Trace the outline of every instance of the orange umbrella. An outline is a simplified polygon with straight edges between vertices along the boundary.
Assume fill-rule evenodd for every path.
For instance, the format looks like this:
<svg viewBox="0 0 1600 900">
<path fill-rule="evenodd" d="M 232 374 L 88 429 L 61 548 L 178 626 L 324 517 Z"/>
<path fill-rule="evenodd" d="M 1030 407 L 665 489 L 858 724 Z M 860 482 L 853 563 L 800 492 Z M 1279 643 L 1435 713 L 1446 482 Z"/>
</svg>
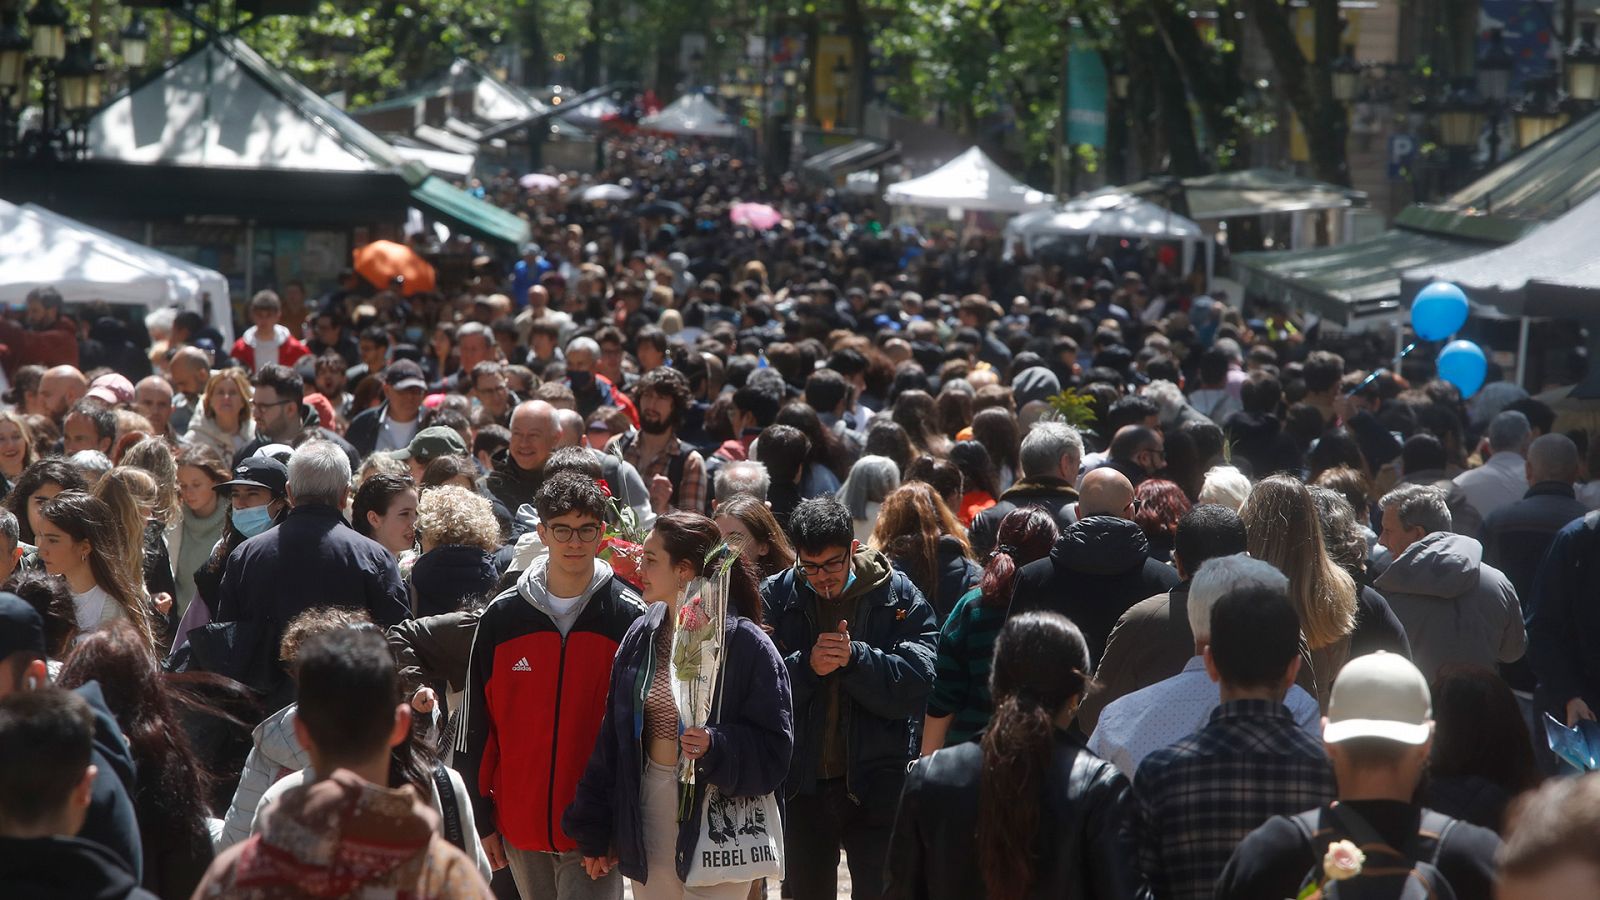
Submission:
<svg viewBox="0 0 1600 900">
<path fill-rule="evenodd" d="M 435 289 L 435 269 L 409 246 L 386 240 L 377 240 L 357 249 L 353 255 L 355 271 L 377 288 L 386 289 L 392 287 L 396 278 L 404 279 L 400 289 L 403 295 L 408 296 Z"/>
</svg>

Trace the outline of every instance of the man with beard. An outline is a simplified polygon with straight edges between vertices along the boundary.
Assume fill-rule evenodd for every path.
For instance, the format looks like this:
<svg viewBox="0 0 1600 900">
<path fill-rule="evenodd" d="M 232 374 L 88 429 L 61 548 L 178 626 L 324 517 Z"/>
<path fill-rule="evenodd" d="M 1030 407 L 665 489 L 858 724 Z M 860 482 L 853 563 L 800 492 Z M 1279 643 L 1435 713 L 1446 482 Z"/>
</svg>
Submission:
<svg viewBox="0 0 1600 900">
<path fill-rule="evenodd" d="M 658 515 L 674 510 L 705 514 L 707 510 L 707 480 L 704 460 L 700 453 L 679 439 L 676 433 L 690 400 L 690 387 L 687 378 L 676 369 L 658 368 L 646 372 L 636 384 L 636 400 L 639 411 L 640 431 L 614 437 L 607 447 L 607 453 L 620 453 L 625 460 L 637 468 L 649 486 L 651 506 Z"/>
</svg>

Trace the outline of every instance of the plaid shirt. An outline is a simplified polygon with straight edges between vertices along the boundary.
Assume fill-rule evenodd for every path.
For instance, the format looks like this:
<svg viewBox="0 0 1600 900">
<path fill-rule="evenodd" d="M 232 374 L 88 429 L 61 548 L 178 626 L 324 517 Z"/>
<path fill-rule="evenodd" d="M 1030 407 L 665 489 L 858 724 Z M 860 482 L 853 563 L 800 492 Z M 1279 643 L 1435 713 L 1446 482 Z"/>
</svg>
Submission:
<svg viewBox="0 0 1600 900">
<path fill-rule="evenodd" d="M 681 511 L 708 514 L 706 469 L 703 457 L 699 452 L 690 448 L 675 437 L 664 446 L 662 452 L 646 459 L 643 455 L 638 433 L 629 433 L 612 439 L 607 449 L 619 449 L 624 459 L 638 470 L 648 487 L 655 474 L 670 478 L 670 461 L 680 453 L 687 451 L 682 473 L 671 508 Z"/>
<path fill-rule="evenodd" d="M 1298 726 L 1285 706 L 1261 700 L 1236 700 L 1219 705 L 1204 728 L 1174 745 L 1149 755 L 1139 767 L 1133 787 L 1138 809 L 1136 829 L 1140 870 L 1155 900 L 1183 900 L 1213 897 L 1215 882 L 1237 845 L 1273 815 L 1290 815 L 1321 806 L 1337 796 L 1332 768 L 1322 745 Z"/>
</svg>

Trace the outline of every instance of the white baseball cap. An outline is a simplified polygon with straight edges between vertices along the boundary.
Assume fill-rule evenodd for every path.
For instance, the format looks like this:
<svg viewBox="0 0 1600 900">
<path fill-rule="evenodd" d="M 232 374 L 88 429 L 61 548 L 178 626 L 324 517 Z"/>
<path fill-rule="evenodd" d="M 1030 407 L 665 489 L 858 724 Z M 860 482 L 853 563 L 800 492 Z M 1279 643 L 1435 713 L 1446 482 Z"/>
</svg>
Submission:
<svg viewBox="0 0 1600 900">
<path fill-rule="evenodd" d="M 1377 738 L 1416 746 L 1427 742 L 1432 730 L 1431 692 L 1427 681 L 1413 664 L 1400 655 L 1379 651 L 1352 660 L 1341 670 L 1333 685 L 1323 737 L 1326 743 L 1336 743 L 1357 738 Z"/>
</svg>

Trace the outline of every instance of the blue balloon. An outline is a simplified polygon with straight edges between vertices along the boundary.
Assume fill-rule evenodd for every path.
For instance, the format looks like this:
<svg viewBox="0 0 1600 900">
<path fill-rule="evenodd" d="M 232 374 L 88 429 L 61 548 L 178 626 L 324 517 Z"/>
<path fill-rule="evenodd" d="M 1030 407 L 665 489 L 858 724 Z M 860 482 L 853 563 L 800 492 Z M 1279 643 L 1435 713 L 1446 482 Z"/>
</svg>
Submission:
<svg viewBox="0 0 1600 900">
<path fill-rule="evenodd" d="M 1411 321 L 1414 332 L 1423 340 L 1443 340 L 1456 332 L 1466 323 L 1469 313 L 1469 305 L 1466 297 L 1459 287 L 1447 282 L 1433 282 L 1419 291 L 1411 308 Z"/>
<path fill-rule="evenodd" d="M 1457 387 L 1463 398 L 1470 398 L 1482 387 L 1487 373 L 1487 360 L 1481 348 L 1473 342 L 1462 340 L 1450 342 L 1441 352 L 1436 363 L 1439 378 Z"/>
</svg>

